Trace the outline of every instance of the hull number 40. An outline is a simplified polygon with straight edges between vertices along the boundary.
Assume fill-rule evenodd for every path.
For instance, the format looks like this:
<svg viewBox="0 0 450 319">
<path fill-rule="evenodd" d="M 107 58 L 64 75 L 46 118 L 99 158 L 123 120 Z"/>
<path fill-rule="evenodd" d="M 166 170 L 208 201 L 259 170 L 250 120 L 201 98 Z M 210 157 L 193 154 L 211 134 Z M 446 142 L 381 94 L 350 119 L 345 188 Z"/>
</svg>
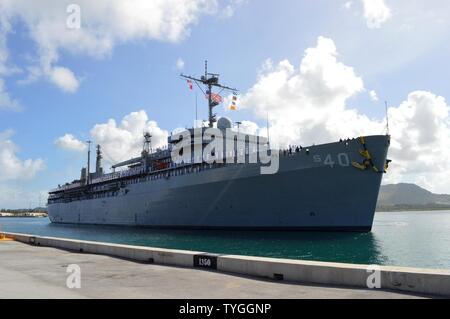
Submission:
<svg viewBox="0 0 450 319">
<path fill-rule="evenodd" d="M 322 163 L 326 166 L 333 168 L 336 166 L 346 167 L 350 166 L 350 161 L 349 157 L 347 153 L 339 153 L 339 154 L 332 156 L 334 155 L 328 154 L 323 156 L 319 155 L 315 155 L 313 158 L 315 163 Z"/>
</svg>

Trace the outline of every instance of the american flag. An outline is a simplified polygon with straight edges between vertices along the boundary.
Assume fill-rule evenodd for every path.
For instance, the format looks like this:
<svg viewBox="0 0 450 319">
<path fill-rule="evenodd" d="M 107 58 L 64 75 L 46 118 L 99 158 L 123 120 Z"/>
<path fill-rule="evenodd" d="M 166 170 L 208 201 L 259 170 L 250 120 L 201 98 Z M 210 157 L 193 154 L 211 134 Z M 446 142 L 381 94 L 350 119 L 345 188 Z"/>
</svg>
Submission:
<svg viewBox="0 0 450 319">
<path fill-rule="evenodd" d="M 223 97 L 218 94 L 212 93 L 211 96 L 211 100 L 214 102 L 219 103 L 219 104 L 223 102 Z M 205 98 L 209 99 L 209 94 L 206 94 Z"/>
</svg>

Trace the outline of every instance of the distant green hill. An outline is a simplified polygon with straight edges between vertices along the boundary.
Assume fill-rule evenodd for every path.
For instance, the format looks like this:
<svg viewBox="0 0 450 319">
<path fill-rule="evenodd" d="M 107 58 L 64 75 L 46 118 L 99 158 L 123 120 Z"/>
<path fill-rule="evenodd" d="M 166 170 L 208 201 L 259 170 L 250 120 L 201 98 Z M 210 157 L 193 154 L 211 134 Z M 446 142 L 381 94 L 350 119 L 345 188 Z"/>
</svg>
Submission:
<svg viewBox="0 0 450 319">
<path fill-rule="evenodd" d="M 437 210 L 450 209 L 450 195 L 444 194 L 435 194 L 415 184 L 410 184 L 403 183 L 397 184 L 385 185 L 381 187 L 377 205 L 377 211 L 390 211 L 413 210 Z"/>
</svg>

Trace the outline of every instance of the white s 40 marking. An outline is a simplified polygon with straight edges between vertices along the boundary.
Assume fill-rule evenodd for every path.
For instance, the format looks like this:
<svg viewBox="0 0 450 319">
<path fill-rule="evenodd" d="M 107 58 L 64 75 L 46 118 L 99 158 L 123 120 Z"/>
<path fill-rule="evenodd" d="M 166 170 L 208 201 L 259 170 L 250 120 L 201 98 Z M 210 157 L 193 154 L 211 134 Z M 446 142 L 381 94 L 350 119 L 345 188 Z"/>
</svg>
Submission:
<svg viewBox="0 0 450 319">
<path fill-rule="evenodd" d="M 348 154 L 344 153 L 340 153 L 335 157 L 334 158 L 331 154 L 327 154 L 324 159 L 319 155 L 314 155 L 313 159 L 315 163 L 322 163 L 327 166 L 333 168 L 337 165 L 341 166 L 342 167 L 346 167 L 350 166 L 350 160 Z"/>
</svg>

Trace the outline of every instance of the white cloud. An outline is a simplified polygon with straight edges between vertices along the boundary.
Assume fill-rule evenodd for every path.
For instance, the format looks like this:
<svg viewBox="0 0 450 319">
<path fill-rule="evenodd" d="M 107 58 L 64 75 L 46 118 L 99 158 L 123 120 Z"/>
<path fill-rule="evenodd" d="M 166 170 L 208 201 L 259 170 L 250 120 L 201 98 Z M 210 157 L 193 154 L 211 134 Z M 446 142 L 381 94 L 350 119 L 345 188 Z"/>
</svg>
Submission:
<svg viewBox="0 0 450 319">
<path fill-rule="evenodd" d="M 378 96 L 375 90 L 371 90 L 369 93 L 369 95 L 372 101 L 376 101 L 375 102 L 379 100 Z"/>
<path fill-rule="evenodd" d="M 5 76 L 13 75 L 21 72 L 21 70 L 17 67 L 12 65 L 8 65 L 9 51 L 7 45 L 7 36 L 12 32 L 12 28 L 7 15 L 2 10 L 2 5 L 0 2 L 0 77 Z"/>
<path fill-rule="evenodd" d="M 77 91 L 79 86 L 79 83 L 72 71 L 64 67 L 54 67 L 51 71 L 50 76 L 50 80 L 60 88 L 64 91 L 69 93 L 73 93 Z"/>
<path fill-rule="evenodd" d="M 87 147 L 84 143 L 77 139 L 71 134 L 66 134 L 63 136 L 58 138 L 55 142 L 55 144 L 59 147 L 63 149 L 72 151 L 79 152 L 85 151 Z"/>
<path fill-rule="evenodd" d="M 142 110 L 137 112 L 133 112 L 125 116 L 118 126 L 114 119 L 110 119 L 105 123 L 95 125 L 90 134 L 97 144 L 101 144 L 105 159 L 110 164 L 115 163 L 135 157 L 139 156 L 142 150 L 143 144 L 143 134 L 149 131 L 152 135 L 152 148 L 161 147 L 167 144 L 168 132 L 159 128 L 155 121 L 150 121 L 146 112 Z"/>
<path fill-rule="evenodd" d="M 17 18 L 25 24 L 31 38 L 37 45 L 38 61 L 36 65 L 28 67 L 30 73 L 26 81 L 32 81 L 44 76 L 48 78 L 64 91 L 75 92 L 78 87 L 77 76 L 69 68 L 58 65 L 61 51 L 101 58 L 110 54 L 115 45 L 132 41 L 149 40 L 155 40 L 171 42 L 177 42 L 189 36 L 191 27 L 196 24 L 200 16 L 207 14 L 215 14 L 219 7 L 217 0 L 136 0 L 131 3 L 120 0 L 80 0 L 76 2 L 81 7 L 81 29 L 72 29 L 67 27 L 67 22 L 69 15 L 66 11 L 68 5 L 74 2 L 70 0 L 57 1 L 45 0 L 37 2 L 31 2 L 27 0 L 2 0 L 0 5 L 3 19 L 7 25 L 8 20 Z"/>
<path fill-rule="evenodd" d="M 372 29 L 375 28 L 380 28 L 385 22 L 391 18 L 392 14 L 390 8 L 386 5 L 384 0 L 362 0 L 364 9 L 364 16 L 366 20 L 367 27 Z"/>
<path fill-rule="evenodd" d="M 19 102 L 11 97 L 5 89 L 4 84 L 4 80 L 0 78 L 0 110 L 4 109 L 15 110 L 21 110 L 21 107 Z"/>
<path fill-rule="evenodd" d="M 348 10 L 352 8 L 353 4 L 353 3 L 352 1 L 348 1 L 344 3 L 344 8 Z"/>
<path fill-rule="evenodd" d="M 17 72 L 17 68 L 12 67 L 7 65 L 7 62 L 9 54 L 7 47 L 7 35 L 10 31 L 11 27 L 5 15 L 1 12 L 0 13 L 0 110 L 4 109 L 15 110 L 20 110 L 21 108 L 19 102 L 11 97 L 5 88 L 5 83 L 3 77 Z M 0 5 L 0 11 L 1 11 L 1 3 Z"/>
<path fill-rule="evenodd" d="M 307 49 L 304 57 L 298 69 L 285 59 L 276 65 L 266 62 L 256 84 L 245 94 L 240 99 L 240 107 L 245 108 L 251 108 L 260 118 L 266 119 L 268 112 L 271 120 L 271 134 L 272 140 L 284 145 L 300 142 L 304 143 L 313 142 L 317 143 L 343 137 L 348 134 L 355 135 L 370 121 L 367 117 L 359 114 L 354 110 L 346 109 L 345 102 L 348 98 L 362 91 L 364 87 L 362 79 L 356 75 L 353 69 L 337 61 L 337 52 L 334 43 L 331 39 L 319 37 L 316 47 Z M 360 125 L 347 125 L 355 120 Z M 349 127 L 353 128 L 351 132 L 347 132 Z"/>
<path fill-rule="evenodd" d="M 388 110 L 391 132 L 393 139 L 390 151 L 390 155 L 394 160 L 395 169 L 387 176 L 387 180 L 392 182 L 405 181 L 416 182 L 437 192 L 450 192 L 450 151 L 448 147 L 450 140 L 450 107 L 442 97 L 426 91 L 414 91 L 408 95 L 408 98 L 397 107 L 392 107 Z"/>
<path fill-rule="evenodd" d="M 5 74 L 7 72 L 6 63 L 8 57 L 7 42 L 6 44 L 7 35 L 10 31 L 11 26 L 10 25 L 5 15 L 1 13 L 0 14 L 0 76 Z"/>
<path fill-rule="evenodd" d="M 176 66 L 177 70 L 183 70 L 185 66 L 185 63 L 183 59 L 179 58 L 178 58 L 176 62 Z"/>
<path fill-rule="evenodd" d="M 11 139 L 13 132 L 9 130 L 8 131 L 0 132 L 0 165 L 2 172 L 0 175 L 0 182 L 15 180 L 28 180 L 33 178 L 36 174 L 38 172 L 44 168 L 44 162 L 40 159 L 33 159 L 21 160 L 17 157 L 18 147 L 13 143 Z"/>
<path fill-rule="evenodd" d="M 310 145 L 316 143 L 336 141 L 342 138 L 356 137 L 362 135 L 385 134 L 386 119 L 372 119 L 348 106 L 349 99 L 364 90 L 364 83 L 351 67 L 345 65 L 338 61 L 336 48 L 332 40 L 320 37 L 316 47 L 308 48 L 298 68 L 286 60 L 282 61 L 275 65 L 266 63 L 255 84 L 240 99 L 240 106 L 245 109 L 251 109 L 260 120 L 265 120 L 269 111 L 270 117 L 270 132 L 272 144 L 283 146 L 290 144 Z M 394 160 L 389 173 L 385 177 L 385 182 L 415 182 L 427 187 L 433 184 L 432 191 L 446 193 L 450 192 L 450 118 L 450 108 L 443 97 L 424 91 L 416 91 L 409 94 L 408 98 L 397 107 L 392 107 L 388 109 L 392 141 L 389 157 Z M 258 133 L 264 135 L 261 128 Z"/>
</svg>

